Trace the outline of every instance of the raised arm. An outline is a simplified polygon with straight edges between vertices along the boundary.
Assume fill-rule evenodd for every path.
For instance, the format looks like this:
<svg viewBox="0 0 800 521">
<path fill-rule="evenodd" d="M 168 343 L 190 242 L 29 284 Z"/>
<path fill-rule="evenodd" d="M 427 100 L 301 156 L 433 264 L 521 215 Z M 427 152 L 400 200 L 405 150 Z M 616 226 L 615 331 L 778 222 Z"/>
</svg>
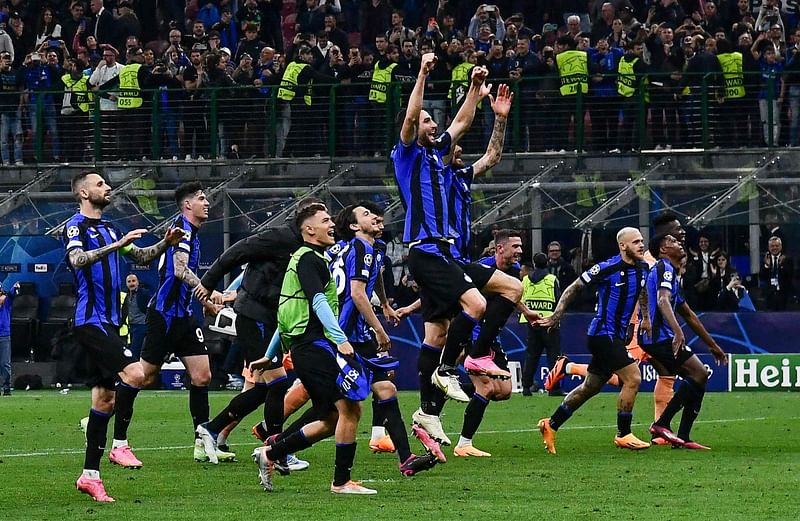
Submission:
<svg viewBox="0 0 800 521">
<path fill-rule="evenodd" d="M 476 161 L 473 167 L 473 175 L 477 176 L 483 173 L 499 163 L 501 158 L 504 142 L 508 117 L 513 100 L 513 96 L 508 85 L 502 83 L 498 89 L 498 94 L 496 99 L 489 95 L 491 107 L 495 114 L 495 119 L 494 126 L 487 149 L 484 155 Z"/>
<path fill-rule="evenodd" d="M 400 134 L 400 139 L 403 144 L 410 145 L 416 138 L 416 133 L 423 104 L 424 90 L 427 76 L 436 65 L 437 59 L 435 53 L 425 53 L 421 59 L 421 66 L 413 89 L 410 95 L 404 121 L 403 122 Z"/>
<path fill-rule="evenodd" d="M 131 244 L 130 250 L 126 251 L 125 255 L 133 259 L 138 264 L 143 265 L 148 264 L 161 255 L 168 247 L 179 243 L 183 236 L 183 231 L 177 228 L 170 228 L 166 234 L 164 239 L 152 246 L 141 248 Z"/>
<path fill-rule="evenodd" d="M 147 229 L 137 229 L 129 232 L 122 238 L 105 246 L 92 250 L 86 251 L 79 247 L 71 249 L 68 254 L 68 260 L 74 269 L 80 269 L 89 266 L 102 259 L 113 252 L 124 248 L 130 245 L 136 240 L 140 238 L 147 233 Z"/>
<path fill-rule="evenodd" d="M 485 81 L 488 75 L 488 70 L 482 66 L 477 66 L 472 69 L 470 87 L 466 95 L 465 100 L 447 130 L 451 138 L 453 143 L 457 143 L 470 127 L 475 115 L 476 108 L 481 99 L 487 95 L 491 89 L 491 85 L 485 85 Z"/>
<path fill-rule="evenodd" d="M 562 295 L 553 313 L 550 317 L 543 318 L 536 323 L 540 326 L 548 328 L 557 326 L 568 306 L 585 285 L 582 279 L 578 278 L 571 284 L 567 288 Z"/>
</svg>

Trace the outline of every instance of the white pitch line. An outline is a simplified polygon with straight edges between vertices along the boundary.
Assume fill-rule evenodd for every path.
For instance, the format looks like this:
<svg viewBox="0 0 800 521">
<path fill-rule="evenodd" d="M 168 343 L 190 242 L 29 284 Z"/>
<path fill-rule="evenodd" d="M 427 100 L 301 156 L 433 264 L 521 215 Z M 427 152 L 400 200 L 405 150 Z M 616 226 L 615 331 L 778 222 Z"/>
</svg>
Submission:
<svg viewBox="0 0 800 521">
<path fill-rule="evenodd" d="M 83 447 L 79 449 L 67 449 L 48 451 L 21 453 L 12 453 L 0 454 L 0 458 L 12 458 L 35 457 L 82 454 L 86 451 Z M 706 420 L 697 420 L 694 424 L 715 424 L 772 420 L 800 420 L 800 417 L 781 418 L 755 417 L 750 418 L 741 418 Z M 187 450 L 193 448 L 193 445 L 183 445 L 181 446 L 136 447 L 137 452 L 180 450 Z M 529 433 L 538 432 L 538 428 L 532 428 L 530 429 L 519 429 L 499 430 L 479 431 L 481 435 L 500 434 Z M 602 425 L 566 426 L 559 431 L 574 430 L 582 430 L 612 428 L 617 426 L 612 424 Z M 252 446 L 257 444 L 253 442 L 251 443 L 232 443 L 228 446 Z M 633 426 L 644 426 L 650 424 L 640 423 L 634 423 Z M 448 435 L 458 435 L 458 432 L 452 432 Z M 326 439 L 325 442 L 333 441 L 330 439 Z"/>
</svg>

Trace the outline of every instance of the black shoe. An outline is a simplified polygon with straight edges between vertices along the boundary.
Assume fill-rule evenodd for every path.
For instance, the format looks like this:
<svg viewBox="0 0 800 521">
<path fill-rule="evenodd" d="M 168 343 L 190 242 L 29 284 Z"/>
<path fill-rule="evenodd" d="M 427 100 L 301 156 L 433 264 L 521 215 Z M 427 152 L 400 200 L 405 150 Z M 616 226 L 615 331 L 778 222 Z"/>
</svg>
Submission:
<svg viewBox="0 0 800 521">
<path fill-rule="evenodd" d="M 532 396 L 531 388 L 529 387 L 523 387 L 522 391 L 522 395 L 528 397 Z"/>
<path fill-rule="evenodd" d="M 226 444 L 218 444 L 217 447 L 220 450 L 218 451 L 227 452 L 231 452 L 228 445 Z"/>
<path fill-rule="evenodd" d="M 9 389 L 4 389 L 2 393 L 3 396 L 11 396 L 11 390 Z"/>
<path fill-rule="evenodd" d="M 560 389 L 554 389 L 549 392 L 549 396 L 563 397 L 567 395 L 567 393 Z"/>
<path fill-rule="evenodd" d="M 431 469 L 437 464 L 438 460 L 432 453 L 426 453 L 425 455 L 419 456 L 412 454 L 405 462 L 400 465 L 400 472 L 405 477 L 409 477 L 423 471 Z"/>
</svg>

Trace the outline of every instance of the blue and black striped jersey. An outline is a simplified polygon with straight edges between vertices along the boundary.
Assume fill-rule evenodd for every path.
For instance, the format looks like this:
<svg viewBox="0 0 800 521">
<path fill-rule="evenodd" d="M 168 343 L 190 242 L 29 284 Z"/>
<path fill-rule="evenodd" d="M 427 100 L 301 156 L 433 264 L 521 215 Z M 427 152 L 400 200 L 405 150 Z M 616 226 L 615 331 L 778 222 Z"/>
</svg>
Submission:
<svg viewBox="0 0 800 521">
<path fill-rule="evenodd" d="M 177 245 L 169 246 L 159 260 L 159 288 L 151 300 L 149 306 L 160 312 L 166 317 L 183 317 L 192 315 L 190 303 L 192 294 L 192 288 L 175 276 L 173 256 L 176 251 L 182 251 L 188 255 L 187 268 L 198 275 L 200 255 L 199 229 L 182 216 L 178 216 L 173 226 L 184 231 L 184 237 Z"/>
<path fill-rule="evenodd" d="M 102 324 L 120 326 L 121 308 L 121 276 L 119 266 L 119 253 L 115 251 L 92 264 L 76 270 L 67 259 L 67 264 L 75 277 L 77 289 L 77 299 L 74 322 L 74 326 L 94 325 L 102 328 Z M 90 218 L 76 212 L 65 224 L 62 238 L 65 245 L 67 257 L 72 250 L 79 249 L 87 252 L 104 247 L 120 239 L 123 235 L 117 227 L 107 220 Z"/>
<path fill-rule="evenodd" d="M 670 291 L 670 301 L 673 312 L 677 306 L 685 302 L 680 286 L 680 276 L 669 261 L 664 259 L 660 259 L 647 275 L 646 288 L 648 294 L 649 314 L 652 326 L 652 336 L 648 335 L 640 330 L 640 343 L 648 345 L 672 340 L 674 336 L 672 330 L 659 310 L 657 303 L 658 292 L 661 288 Z"/>
<path fill-rule="evenodd" d="M 343 246 L 337 245 L 328 250 L 329 254 L 333 254 L 334 250 L 338 250 L 331 264 L 331 272 L 336 284 L 339 301 L 339 324 L 350 342 L 364 342 L 370 340 L 369 329 L 357 308 L 351 294 L 350 282 L 354 280 L 363 281 L 366 285 L 366 294 L 368 298 L 371 294 L 370 283 L 373 278 L 373 271 L 375 264 L 375 252 L 372 245 L 360 238 L 354 238 Z"/>
<path fill-rule="evenodd" d="M 447 192 L 450 186 L 448 176 L 450 171 L 444 167 L 443 157 L 449 154 L 451 145 L 451 136 L 446 132 L 438 137 L 433 147 L 429 149 L 421 146 L 415 141 L 408 145 L 398 142 L 391 154 L 394 166 L 394 172 L 402 203 L 406 211 L 403 241 L 408 243 L 430 239 L 451 239 L 456 238 L 449 222 L 449 200 Z M 416 245 L 428 253 L 439 254 L 438 248 L 430 244 Z"/>
<path fill-rule="evenodd" d="M 588 329 L 588 336 L 608 336 L 622 340 L 626 337 L 627 329 L 636 305 L 640 292 L 643 288 L 648 271 L 648 265 L 643 262 L 638 262 L 634 265 L 629 264 L 622 260 L 622 256 L 618 255 L 593 266 L 582 274 L 581 278 L 584 283 L 598 286 L 598 299 L 596 313 Z"/>
<path fill-rule="evenodd" d="M 454 170 L 448 165 L 450 185 L 449 191 L 449 222 L 455 236 L 454 245 L 452 249 L 454 258 L 464 263 L 470 263 L 469 246 L 471 235 L 471 186 L 473 179 L 473 166 Z"/>
</svg>

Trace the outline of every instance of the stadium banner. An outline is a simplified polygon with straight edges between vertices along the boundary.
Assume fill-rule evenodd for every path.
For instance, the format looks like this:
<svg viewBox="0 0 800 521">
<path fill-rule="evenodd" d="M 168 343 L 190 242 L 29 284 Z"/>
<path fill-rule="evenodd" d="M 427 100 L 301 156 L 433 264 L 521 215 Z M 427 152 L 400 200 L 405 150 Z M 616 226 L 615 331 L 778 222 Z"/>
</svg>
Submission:
<svg viewBox="0 0 800 521">
<path fill-rule="evenodd" d="M 741 355 L 731 355 L 730 372 L 730 391 L 800 391 L 800 354 L 775 354 Z"/>
</svg>

